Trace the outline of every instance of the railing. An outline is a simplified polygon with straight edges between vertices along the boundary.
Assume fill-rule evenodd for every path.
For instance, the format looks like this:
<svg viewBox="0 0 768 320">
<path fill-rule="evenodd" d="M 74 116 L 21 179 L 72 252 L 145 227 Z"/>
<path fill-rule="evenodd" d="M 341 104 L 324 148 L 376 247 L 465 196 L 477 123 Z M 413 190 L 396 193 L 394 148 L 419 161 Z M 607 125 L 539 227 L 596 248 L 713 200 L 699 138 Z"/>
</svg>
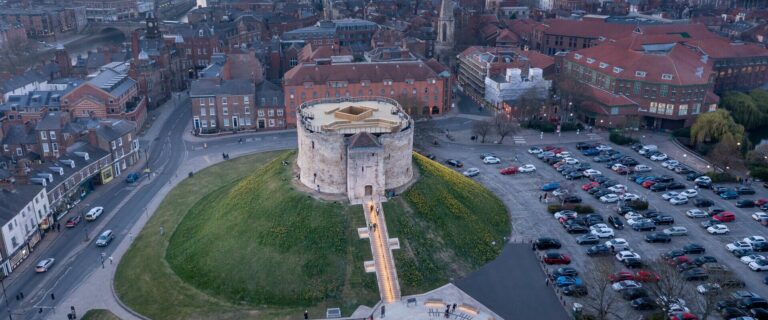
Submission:
<svg viewBox="0 0 768 320">
<path fill-rule="evenodd" d="M 350 102 L 368 102 L 372 101 L 390 104 L 396 107 L 401 121 L 399 128 L 409 129 L 410 117 L 403 109 L 399 103 L 395 99 L 379 96 L 363 96 L 361 97 L 320 98 L 308 101 L 301 104 L 297 109 L 297 117 L 302 125 L 308 130 L 314 132 L 320 132 L 325 131 L 325 125 L 314 125 L 311 120 L 314 119 L 314 113 L 308 110 L 313 106 L 320 104 Z M 363 127 L 356 128 L 347 128 L 335 132 L 346 133 L 355 133 L 363 131 L 373 133 L 390 133 L 392 129 L 372 127 Z"/>
</svg>

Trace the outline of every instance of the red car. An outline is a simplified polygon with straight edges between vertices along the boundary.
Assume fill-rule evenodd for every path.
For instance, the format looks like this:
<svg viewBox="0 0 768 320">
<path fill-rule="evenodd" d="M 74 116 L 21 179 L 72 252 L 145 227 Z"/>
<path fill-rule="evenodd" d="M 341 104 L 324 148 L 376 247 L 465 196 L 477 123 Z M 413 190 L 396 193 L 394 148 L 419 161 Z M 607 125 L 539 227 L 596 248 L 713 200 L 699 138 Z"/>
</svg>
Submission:
<svg viewBox="0 0 768 320">
<path fill-rule="evenodd" d="M 505 175 L 510 175 L 518 173 L 518 167 L 513 166 L 509 166 L 500 170 L 500 174 Z"/>
<path fill-rule="evenodd" d="M 635 275 L 635 280 L 641 282 L 657 282 L 661 279 L 660 278 L 657 274 L 654 273 L 649 271 L 641 270 L 642 271 L 638 271 Z"/>
<path fill-rule="evenodd" d="M 755 206 L 759 207 L 767 203 L 768 203 L 768 199 L 766 198 L 761 198 L 759 199 L 754 201 Z"/>
<path fill-rule="evenodd" d="M 645 188 L 649 188 L 653 185 L 656 184 L 656 181 L 652 180 L 646 180 L 648 181 L 644 181 L 641 185 Z"/>
<path fill-rule="evenodd" d="M 616 282 L 627 280 L 635 280 L 635 278 L 634 274 L 628 271 L 622 271 L 612 274 L 611 273 L 608 277 L 610 281 L 615 283 Z"/>
<path fill-rule="evenodd" d="M 715 220 L 722 222 L 730 222 L 735 221 L 736 217 L 735 216 L 732 212 L 721 212 L 711 217 Z"/>
<path fill-rule="evenodd" d="M 72 228 L 78 225 L 81 220 L 81 216 L 80 215 L 76 215 L 76 216 L 71 217 L 66 221 L 65 226 L 67 228 Z"/>
<path fill-rule="evenodd" d="M 581 186 L 581 189 L 585 191 L 587 191 L 591 189 L 600 185 L 598 182 L 594 181 L 589 183 L 588 183 Z"/>
<path fill-rule="evenodd" d="M 690 258 L 689 258 L 686 256 L 679 256 L 667 261 L 669 262 L 668 263 L 675 266 L 679 265 L 683 263 L 687 263 L 691 262 Z"/>
<path fill-rule="evenodd" d="M 669 320 L 697 320 L 699 319 L 696 315 L 689 313 L 675 313 L 669 315 Z"/>
<path fill-rule="evenodd" d="M 552 150 L 551 151 L 556 154 L 560 154 L 561 152 L 565 151 L 565 149 L 561 147 L 557 148 L 556 148 Z"/>
<path fill-rule="evenodd" d="M 546 253 L 543 260 L 545 264 L 570 264 L 571 260 L 569 256 L 556 252 L 550 252 Z"/>
<path fill-rule="evenodd" d="M 550 151 L 556 149 L 556 147 L 554 146 L 548 145 L 550 146 L 545 146 L 541 149 L 544 151 Z"/>
</svg>

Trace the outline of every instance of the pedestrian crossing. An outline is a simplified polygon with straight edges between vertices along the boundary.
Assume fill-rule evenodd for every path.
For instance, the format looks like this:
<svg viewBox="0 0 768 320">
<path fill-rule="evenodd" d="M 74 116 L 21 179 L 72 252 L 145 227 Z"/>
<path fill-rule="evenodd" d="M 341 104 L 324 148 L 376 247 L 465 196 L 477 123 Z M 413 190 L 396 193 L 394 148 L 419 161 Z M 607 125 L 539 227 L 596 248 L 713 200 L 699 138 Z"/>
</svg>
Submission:
<svg viewBox="0 0 768 320">
<path fill-rule="evenodd" d="M 527 143 L 524 137 L 522 136 L 513 136 L 513 140 L 515 144 L 525 144 Z"/>
<path fill-rule="evenodd" d="M 600 139 L 600 136 L 598 134 L 594 133 L 588 133 L 587 136 L 588 136 L 590 140 L 596 140 Z"/>
</svg>

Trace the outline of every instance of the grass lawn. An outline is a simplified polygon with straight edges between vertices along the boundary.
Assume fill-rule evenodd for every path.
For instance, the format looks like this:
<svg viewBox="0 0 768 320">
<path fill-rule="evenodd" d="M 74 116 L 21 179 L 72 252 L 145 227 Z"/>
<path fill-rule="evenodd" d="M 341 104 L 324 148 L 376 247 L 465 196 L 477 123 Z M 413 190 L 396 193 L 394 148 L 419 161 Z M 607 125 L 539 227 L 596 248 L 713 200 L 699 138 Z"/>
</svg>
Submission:
<svg viewBox="0 0 768 320">
<path fill-rule="evenodd" d="M 90 309 L 79 319 L 84 320 L 120 320 L 120 318 L 113 314 L 111 311 L 103 309 Z"/>
<path fill-rule="evenodd" d="M 298 319 L 306 308 L 312 317 L 323 315 L 326 307 L 340 307 L 347 315 L 359 305 L 373 306 L 379 299 L 375 276 L 364 272 L 363 261 L 371 259 L 369 242 L 357 238 L 356 228 L 365 225 L 361 207 L 318 201 L 292 188 L 292 169 L 281 165 L 282 160 L 292 161 L 296 152 L 273 152 L 238 158 L 203 170 L 178 185 L 166 198 L 121 261 L 115 279 L 115 288 L 123 302 L 138 312 L 153 319 Z M 422 292 L 443 285 L 452 278 L 459 278 L 496 257 L 500 252 L 502 238 L 509 234 L 509 220 L 505 206 L 479 184 L 419 155 L 414 155 L 422 177 L 409 191 L 385 204 L 390 235 L 400 239 L 402 249 L 394 251 L 403 294 Z M 157 231 L 161 226 L 166 230 L 164 237 Z"/>
<path fill-rule="evenodd" d="M 414 152 L 414 159 L 421 175 L 420 179 L 402 195 L 384 204 L 388 228 L 390 236 L 399 238 L 402 247 L 394 253 L 403 295 L 418 293 L 427 291 L 464 276 L 497 257 L 503 248 L 503 238 L 510 234 L 510 222 L 505 205 L 488 190 L 473 180 L 464 177 L 459 173 Z"/>
</svg>

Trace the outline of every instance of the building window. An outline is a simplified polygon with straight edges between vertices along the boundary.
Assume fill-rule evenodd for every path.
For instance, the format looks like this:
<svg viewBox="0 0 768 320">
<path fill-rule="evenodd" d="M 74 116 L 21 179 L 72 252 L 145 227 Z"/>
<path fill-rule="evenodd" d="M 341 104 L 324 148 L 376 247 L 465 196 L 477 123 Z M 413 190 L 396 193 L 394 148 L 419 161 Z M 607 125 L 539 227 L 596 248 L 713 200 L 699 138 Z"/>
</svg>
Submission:
<svg viewBox="0 0 768 320">
<path fill-rule="evenodd" d="M 646 72 L 644 71 L 636 71 L 635 74 L 636 77 L 640 77 L 642 78 L 646 76 Z"/>
<path fill-rule="evenodd" d="M 274 127 L 275 125 L 275 120 L 273 119 L 269 119 L 268 121 L 269 127 Z"/>
<path fill-rule="evenodd" d="M 44 153 L 48 153 L 49 151 L 49 145 L 46 143 L 42 143 L 42 148 Z M 113 148 L 114 150 L 114 147 Z"/>
<path fill-rule="evenodd" d="M 717 105 L 715 104 L 711 104 L 709 107 L 709 112 L 713 112 L 716 111 L 717 107 Z"/>
<path fill-rule="evenodd" d="M 701 105 L 700 103 L 694 103 L 693 105 L 693 109 L 691 114 L 698 114 L 700 113 Z"/>
<path fill-rule="evenodd" d="M 212 128 L 216 127 L 216 122 L 215 120 L 211 120 L 210 123 L 210 127 Z"/>
<path fill-rule="evenodd" d="M 623 69 L 619 67 L 613 67 L 613 72 L 618 74 L 619 73 L 622 71 L 623 71 Z"/>
<path fill-rule="evenodd" d="M 245 106 L 244 109 L 244 113 L 246 114 L 250 114 L 250 108 L 247 106 Z"/>
<path fill-rule="evenodd" d="M 207 104 L 211 105 L 214 105 L 215 103 L 214 97 L 210 97 L 209 99 L 209 103 Z"/>
<path fill-rule="evenodd" d="M 116 149 L 116 141 L 111 141 L 111 149 L 114 150 Z"/>
<path fill-rule="evenodd" d="M 123 141 L 121 136 L 118 140 L 118 146 L 122 146 L 123 145 Z"/>
<path fill-rule="evenodd" d="M 221 99 L 221 103 L 224 105 L 228 104 L 227 103 L 227 97 L 222 97 Z"/>
<path fill-rule="evenodd" d="M 199 98 L 199 104 L 201 105 L 205 105 L 205 98 Z"/>
<path fill-rule="evenodd" d="M 249 105 L 249 96 L 244 96 L 243 99 L 243 104 L 245 105 Z"/>
<path fill-rule="evenodd" d="M 666 115 L 673 115 L 674 105 L 672 104 L 667 104 L 666 109 Z"/>
<path fill-rule="evenodd" d="M 663 79 L 661 80 L 671 80 L 673 79 L 673 75 L 671 74 L 662 74 L 661 78 Z"/>
<path fill-rule="evenodd" d="M 608 64 L 603 62 L 602 61 L 599 65 L 599 67 L 603 69 L 608 67 Z"/>
<path fill-rule="evenodd" d="M 619 108 L 617 107 L 612 107 L 611 110 L 611 115 L 618 115 L 619 113 Z"/>
<path fill-rule="evenodd" d="M 19 156 L 23 156 L 23 152 L 22 148 L 18 147 L 20 148 L 16 148 L 16 155 Z"/>
<path fill-rule="evenodd" d="M 662 85 L 661 84 L 659 93 L 660 97 L 666 97 L 668 92 L 668 85 Z"/>
<path fill-rule="evenodd" d="M 274 109 L 268 109 L 268 115 L 269 117 L 273 117 L 274 115 Z"/>
<path fill-rule="evenodd" d="M 49 136 L 50 134 L 50 139 L 52 140 L 56 140 L 56 132 L 54 131 L 50 131 Z"/>
<path fill-rule="evenodd" d="M 46 140 L 47 138 L 47 133 L 44 131 L 42 131 L 40 132 L 41 140 Z"/>
<path fill-rule="evenodd" d="M 201 123 L 201 127 L 203 128 L 207 128 L 207 120 L 202 120 Z"/>
<path fill-rule="evenodd" d="M 679 107 L 678 114 L 679 116 L 683 116 L 687 115 L 688 107 L 688 105 L 686 104 L 681 104 Z"/>
<path fill-rule="evenodd" d="M 224 118 L 223 121 L 223 125 L 226 127 L 230 126 L 229 125 L 229 120 L 228 118 Z"/>
<path fill-rule="evenodd" d="M 203 106 L 203 108 L 200 108 L 200 115 L 202 116 L 206 116 L 206 110 Z"/>
<path fill-rule="evenodd" d="M 641 88 L 641 82 L 637 81 L 638 82 L 634 82 L 634 88 L 633 93 L 636 94 L 640 94 Z"/>
<path fill-rule="evenodd" d="M 223 107 L 222 110 L 222 114 L 226 116 L 226 115 L 230 114 L 228 112 L 228 107 Z"/>
<path fill-rule="evenodd" d="M 5 152 L 9 152 L 9 148 L 8 144 L 3 144 L 3 151 Z"/>
<path fill-rule="evenodd" d="M 257 113 L 259 117 L 264 117 L 264 111 L 260 109 Z"/>
<path fill-rule="evenodd" d="M 213 107 L 210 107 L 209 110 L 209 115 L 211 116 L 215 116 L 216 114 L 215 110 L 217 110 Z"/>
<path fill-rule="evenodd" d="M 657 103 L 655 102 L 650 102 L 649 112 L 652 113 L 656 113 L 657 111 Z"/>
<path fill-rule="evenodd" d="M 278 117 L 282 117 L 283 115 L 283 111 L 282 109 L 278 109 L 277 111 L 277 115 Z"/>
<path fill-rule="evenodd" d="M 278 105 L 278 98 L 275 96 L 272 101 L 273 105 L 276 106 Z"/>
</svg>

